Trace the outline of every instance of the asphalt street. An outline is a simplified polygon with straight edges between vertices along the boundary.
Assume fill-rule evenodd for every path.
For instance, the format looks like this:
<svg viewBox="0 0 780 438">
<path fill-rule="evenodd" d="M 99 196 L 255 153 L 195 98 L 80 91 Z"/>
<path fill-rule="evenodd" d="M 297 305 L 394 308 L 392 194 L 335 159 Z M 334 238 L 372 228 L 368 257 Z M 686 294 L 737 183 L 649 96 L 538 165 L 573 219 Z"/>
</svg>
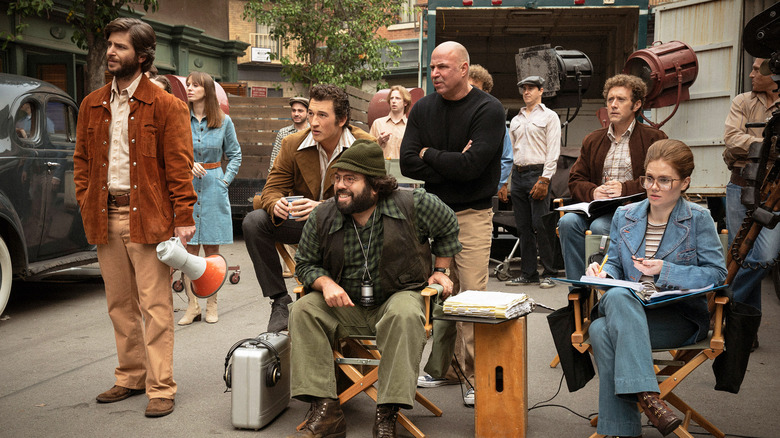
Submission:
<svg viewBox="0 0 780 438">
<path fill-rule="evenodd" d="M 261 295 L 246 249 L 239 237 L 233 245 L 224 246 L 221 251 L 231 265 L 241 265 L 240 283 L 225 285 L 219 294 L 219 323 L 198 322 L 186 327 L 176 326 L 174 364 L 178 389 L 175 413 L 159 419 L 144 418 L 147 397 L 137 396 L 114 404 L 97 404 L 94 396 L 111 387 L 117 359 L 111 323 L 107 314 L 102 283 L 97 280 L 67 283 L 18 283 L 0 322 L 0 437 L 89 437 L 106 436 L 143 437 L 147 436 L 194 437 L 217 435 L 229 437 L 285 437 L 302 421 L 309 405 L 293 400 L 277 419 L 260 431 L 238 430 L 231 423 L 231 394 L 226 392 L 222 377 L 226 352 L 235 341 L 264 332 L 270 313 L 270 302 Z M 751 357 L 748 373 L 738 395 L 713 390 L 715 380 L 709 363 L 705 363 L 675 391 L 730 436 L 778 437 L 775 421 L 780 403 L 776 371 L 780 347 L 780 303 L 768 278 L 764 284 L 762 325 L 759 334 L 761 346 Z M 569 393 L 564 385 L 558 393 L 561 369 L 548 367 L 555 353 L 544 313 L 528 316 L 528 406 L 540 405 L 528 412 L 528 437 L 586 437 L 595 431 L 585 417 L 597 411 L 598 377 L 577 393 Z M 474 409 L 462 405 L 462 390 L 458 385 L 421 390 L 444 411 L 443 417 L 435 417 L 419 405 L 406 414 L 430 437 L 474 437 Z M 375 409 L 374 402 L 362 393 L 344 406 L 349 436 L 370 437 Z M 525 292 L 537 301 L 555 307 L 565 306 L 567 289 L 561 285 L 544 290 L 534 286 L 508 287 L 491 276 L 489 290 Z M 173 293 L 177 321 L 186 309 L 186 295 Z M 660 437 L 658 431 L 646 426 L 644 437 Z M 502 418 L 495 420 L 509 425 L 518 418 Z M 399 426 L 399 436 L 408 436 Z"/>
</svg>

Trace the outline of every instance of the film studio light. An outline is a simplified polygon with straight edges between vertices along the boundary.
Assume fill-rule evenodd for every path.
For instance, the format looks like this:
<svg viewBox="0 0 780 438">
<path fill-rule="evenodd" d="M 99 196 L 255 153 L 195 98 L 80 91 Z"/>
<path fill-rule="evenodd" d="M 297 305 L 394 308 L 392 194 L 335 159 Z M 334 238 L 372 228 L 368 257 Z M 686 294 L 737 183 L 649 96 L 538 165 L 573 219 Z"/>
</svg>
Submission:
<svg viewBox="0 0 780 438">
<path fill-rule="evenodd" d="M 660 129 L 676 112 L 680 103 L 690 99 L 689 89 L 698 75 L 698 61 L 695 53 L 691 47 L 681 41 L 671 41 L 667 43 L 654 45 L 648 48 L 636 51 L 630 55 L 623 68 L 623 73 L 640 77 L 645 83 L 648 90 L 644 104 L 644 109 L 660 108 L 675 105 L 674 109 L 666 119 L 659 123 L 646 120 L 653 126 Z"/>
<path fill-rule="evenodd" d="M 575 107 L 578 111 L 581 106 L 582 100 L 582 96 L 589 88 L 593 72 L 593 66 L 588 56 L 584 53 L 578 50 L 566 50 L 560 47 L 554 48 L 555 58 L 558 68 L 558 75 L 560 88 L 555 95 L 551 97 L 546 106 L 552 108 L 568 108 Z"/>
<path fill-rule="evenodd" d="M 548 45 L 539 45 L 519 49 L 516 58 L 518 81 L 530 75 L 538 75 L 545 79 L 543 98 L 545 105 L 550 109 L 567 108 L 575 108 L 574 112 L 570 117 L 567 109 L 566 119 L 562 124 L 564 131 L 564 145 L 568 140 L 568 126 L 578 114 L 582 104 L 582 96 L 588 91 L 593 73 L 593 67 L 588 55 L 578 50 L 566 50 L 561 47 L 552 48 Z"/>
<path fill-rule="evenodd" d="M 552 48 L 549 44 L 522 48 L 518 50 L 516 57 L 516 63 L 518 82 L 529 75 L 538 75 L 545 79 L 543 98 L 547 107 L 552 108 L 580 108 L 582 96 L 587 90 L 590 84 L 593 71 L 592 63 L 586 54 L 578 50 L 566 50 L 561 47 Z"/>
</svg>

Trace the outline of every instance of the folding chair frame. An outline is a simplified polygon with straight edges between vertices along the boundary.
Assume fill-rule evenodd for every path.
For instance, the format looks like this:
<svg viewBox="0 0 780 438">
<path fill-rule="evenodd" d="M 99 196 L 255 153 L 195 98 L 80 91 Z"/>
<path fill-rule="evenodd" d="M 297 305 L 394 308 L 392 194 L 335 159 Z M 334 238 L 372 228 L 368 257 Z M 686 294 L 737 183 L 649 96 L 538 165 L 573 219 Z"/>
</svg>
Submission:
<svg viewBox="0 0 780 438">
<path fill-rule="evenodd" d="M 376 402 L 378 391 L 374 385 L 378 379 L 378 367 L 381 356 L 378 350 L 373 336 L 352 336 L 342 339 L 360 358 L 349 358 L 344 356 L 337 350 L 333 351 L 334 360 L 336 364 L 353 384 L 339 394 L 339 401 L 342 405 L 359 394 L 363 392 Z M 425 304 L 425 327 L 426 337 L 430 337 L 432 332 L 431 309 L 431 299 L 440 292 L 434 287 L 427 287 L 421 291 Z M 426 436 L 407 416 L 399 412 L 396 420 L 416 438 L 422 438 Z M 441 417 L 444 412 L 428 399 L 417 391 L 414 399 L 437 417 Z M 302 286 L 297 286 L 294 291 L 299 297 L 305 293 Z M 370 367 L 369 372 L 363 372 L 355 366 Z"/>
<path fill-rule="evenodd" d="M 724 307 L 728 302 L 728 298 L 717 295 L 714 299 L 715 306 L 713 316 L 713 329 L 706 340 L 693 345 L 682 347 L 676 350 L 653 350 L 653 352 L 669 351 L 672 356 L 672 360 L 654 360 L 656 374 L 659 379 L 660 398 L 671 404 L 684 414 L 683 422 L 673 433 L 681 438 L 693 438 L 688 429 L 692 420 L 712 435 L 718 438 L 724 438 L 725 434 L 675 394 L 672 391 L 694 370 L 708 360 L 712 360 L 724 351 L 724 340 L 722 331 L 724 314 Z M 588 338 L 588 329 L 591 322 L 589 311 L 597 300 L 597 289 L 592 288 L 583 301 L 579 293 L 570 293 L 567 298 L 574 303 L 575 323 L 575 330 L 571 336 L 573 347 L 582 353 L 593 350 Z M 594 432 L 589 438 L 602 438 L 605 436 Z M 591 425 L 596 426 L 597 416 L 591 420 Z"/>
</svg>

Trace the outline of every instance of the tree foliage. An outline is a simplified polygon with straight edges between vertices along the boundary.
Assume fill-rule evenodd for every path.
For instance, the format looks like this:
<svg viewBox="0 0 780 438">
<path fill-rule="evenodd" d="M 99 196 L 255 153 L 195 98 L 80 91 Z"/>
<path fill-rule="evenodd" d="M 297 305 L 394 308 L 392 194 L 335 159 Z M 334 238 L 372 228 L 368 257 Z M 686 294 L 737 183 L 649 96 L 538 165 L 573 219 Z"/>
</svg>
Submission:
<svg viewBox="0 0 780 438">
<path fill-rule="evenodd" d="M 380 80 L 388 71 L 388 64 L 400 56 L 400 48 L 376 33 L 379 28 L 393 24 L 402 7 L 403 1 L 397 0 L 249 0 L 245 6 L 243 17 L 268 26 L 272 37 L 278 39 L 284 48 L 295 47 L 291 55 L 271 54 L 272 58 L 282 62 L 282 76 L 294 83 L 300 82 L 306 84 L 329 83 L 341 86 L 349 85 L 360 87 L 365 80 Z"/>
<path fill-rule="evenodd" d="M 158 7 L 158 0 L 73 0 L 67 13 L 66 20 L 74 29 L 72 40 L 81 48 L 87 50 L 87 66 L 85 71 L 88 89 L 92 91 L 104 85 L 104 73 L 106 66 L 106 56 L 107 42 L 103 34 L 104 26 L 119 16 L 121 9 L 126 8 L 128 12 L 133 12 L 133 6 L 143 7 L 145 11 L 156 11 Z M 53 0 L 21 0 L 9 2 L 8 15 L 16 14 L 19 18 L 17 26 L 14 30 L 15 35 L 0 35 L 5 38 L 5 43 L 23 39 L 22 33 L 26 27 L 25 18 L 31 16 L 47 16 L 51 14 L 53 7 Z"/>
</svg>

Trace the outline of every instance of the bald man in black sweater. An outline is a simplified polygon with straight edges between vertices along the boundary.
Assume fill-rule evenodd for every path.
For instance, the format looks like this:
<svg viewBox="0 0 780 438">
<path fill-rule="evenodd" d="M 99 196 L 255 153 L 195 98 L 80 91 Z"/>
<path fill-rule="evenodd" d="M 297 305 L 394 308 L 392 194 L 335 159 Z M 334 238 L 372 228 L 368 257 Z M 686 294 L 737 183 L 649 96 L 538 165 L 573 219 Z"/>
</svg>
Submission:
<svg viewBox="0 0 780 438">
<path fill-rule="evenodd" d="M 431 76 L 436 93 L 427 96 L 417 102 L 410 112 L 406 131 L 402 142 L 400 162 L 402 173 L 408 177 L 425 181 L 425 190 L 436 195 L 456 212 L 460 228 L 459 239 L 464 250 L 455 257 L 451 272 L 455 292 L 462 290 L 485 290 L 487 285 L 492 228 L 492 199 L 500 178 L 500 162 L 505 132 L 505 113 L 501 104 L 496 98 L 468 84 L 469 55 L 464 46 L 454 42 L 445 42 L 436 47 L 431 58 Z M 458 381 L 451 363 L 455 340 L 451 326 L 434 330 L 434 341 L 432 353 L 425 370 L 428 374 L 418 380 L 418 386 L 431 387 Z M 473 379 L 473 325 L 459 323 L 456 355 L 467 378 Z M 473 405 L 473 391 L 469 391 L 464 401 Z"/>
</svg>

